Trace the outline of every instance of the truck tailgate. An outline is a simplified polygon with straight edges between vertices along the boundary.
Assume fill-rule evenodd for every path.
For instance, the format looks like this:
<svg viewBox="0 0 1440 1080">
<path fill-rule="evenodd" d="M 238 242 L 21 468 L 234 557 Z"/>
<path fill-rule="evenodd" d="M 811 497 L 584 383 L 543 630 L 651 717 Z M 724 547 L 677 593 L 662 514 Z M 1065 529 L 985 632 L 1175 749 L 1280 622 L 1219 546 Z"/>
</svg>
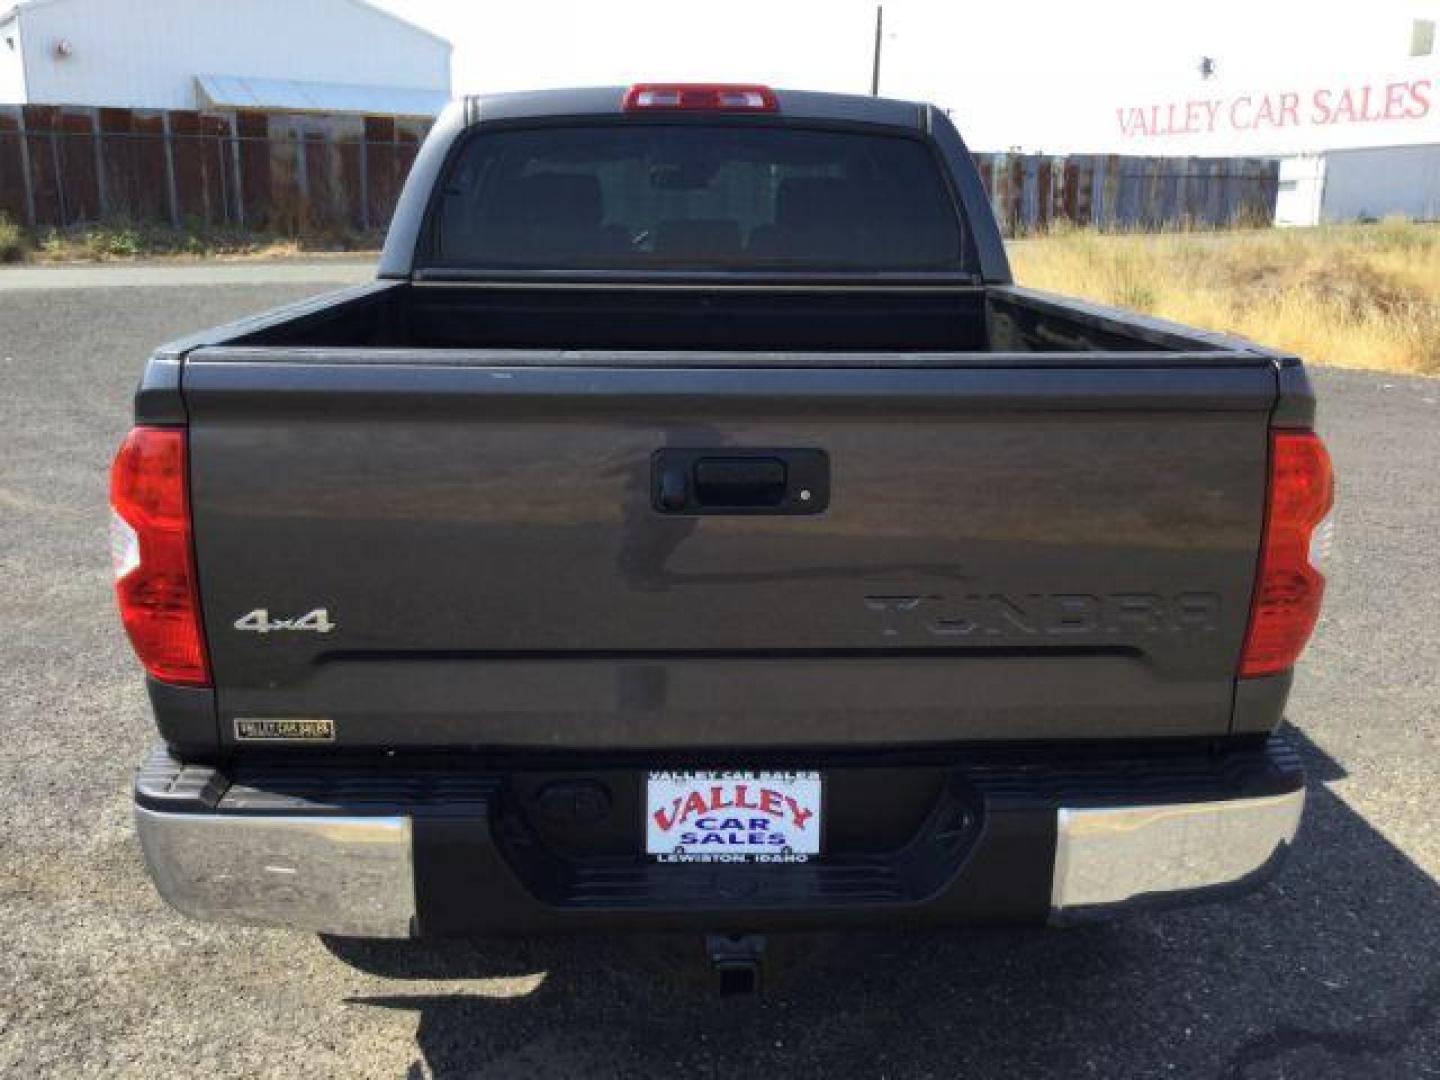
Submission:
<svg viewBox="0 0 1440 1080">
<path fill-rule="evenodd" d="M 198 569 L 224 739 L 233 742 L 236 719 L 329 718 L 341 746 L 756 747 L 1214 734 L 1227 732 L 1261 528 L 1274 368 L 1261 357 L 1108 357 L 987 366 L 867 366 L 852 354 L 841 369 L 809 356 L 791 366 L 742 367 L 696 354 L 661 358 L 663 365 L 522 363 L 500 355 L 222 348 L 192 352 L 184 370 Z M 664 515 L 652 506 L 652 456 L 663 449 L 815 448 L 829 455 L 829 505 L 822 514 Z"/>
</svg>

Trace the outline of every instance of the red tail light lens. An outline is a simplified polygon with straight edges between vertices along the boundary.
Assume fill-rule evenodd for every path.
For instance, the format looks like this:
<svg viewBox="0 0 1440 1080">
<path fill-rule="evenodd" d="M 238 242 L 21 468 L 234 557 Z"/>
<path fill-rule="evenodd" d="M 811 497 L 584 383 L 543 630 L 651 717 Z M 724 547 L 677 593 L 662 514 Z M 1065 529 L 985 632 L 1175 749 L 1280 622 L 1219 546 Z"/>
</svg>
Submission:
<svg viewBox="0 0 1440 1080">
<path fill-rule="evenodd" d="M 1320 438 L 1311 432 L 1276 432 L 1271 435 L 1270 468 L 1266 514 L 1258 575 L 1240 669 L 1242 678 L 1276 674 L 1293 667 L 1310 637 L 1319 615 L 1326 582 L 1311 560 L 1312 539 L 1333 505 L 1333 473 L 1330 458 Z"/>
<path fill-rule="evenodd" d="M 178 429 L 138 427 L 131 431 L 116 454 L 111 471 L 111 544 L 121 618 L 134 649 L 150 675 L 164 682 L 208 686 L 210 678 L 199 611 L 188 500 L 185 433 Z"/>
<path fill-rule="evenodd" d="M 770 88 L 758 85 L 730 84 L 672 84 L 648 83 L 631 86 L 623 99 L 622 111 L 673 110 L 718 111 L 778 112 L 778 99 Z"/>
</svg>

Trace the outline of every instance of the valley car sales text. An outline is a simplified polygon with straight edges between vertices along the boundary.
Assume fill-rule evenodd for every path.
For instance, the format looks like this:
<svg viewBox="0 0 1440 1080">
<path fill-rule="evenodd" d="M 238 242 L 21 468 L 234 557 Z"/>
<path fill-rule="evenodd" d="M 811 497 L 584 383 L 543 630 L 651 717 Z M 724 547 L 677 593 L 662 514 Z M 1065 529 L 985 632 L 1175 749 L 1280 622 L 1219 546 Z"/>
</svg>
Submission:
<svg viewBox="0 0 1440 1080">
<path fill-rule="evenodd" d="M 659 862 L 804 862 L 819 849 L 817 841 L 819 779 L 816 773 L 742 772 L 655 772 L 649 777 L 649 851 Z"/>
<path fill-rule="evenodd" d="M 1121 134 L 1131 139 L 1246 131 L 1421 120 L 1430 115 L 1434 98 L 1433 80 L 1420 79 L 1265 93 L 1245 93 L 1230 97 L 1203 98 L 1157 104 L 1119 107 L 1115 111 Z"/>
</svg>

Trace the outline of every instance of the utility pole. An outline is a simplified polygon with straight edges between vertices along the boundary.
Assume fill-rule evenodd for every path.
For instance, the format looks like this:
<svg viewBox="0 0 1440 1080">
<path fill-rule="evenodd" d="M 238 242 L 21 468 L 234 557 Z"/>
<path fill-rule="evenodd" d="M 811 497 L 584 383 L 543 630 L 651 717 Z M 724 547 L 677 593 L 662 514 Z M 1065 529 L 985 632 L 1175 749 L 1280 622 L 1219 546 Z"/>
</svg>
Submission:
<svg viewBox="0 0 1440 1080">
<path fill-rule="evenodd" d="M 871 92 L 873 96 L 878 96 L 881 64 L 881 53 L 883 29 L 883 5 L 877 5 L 876 12 L 874 47 L 873 54 L 872 79 Z"/>
</svg>

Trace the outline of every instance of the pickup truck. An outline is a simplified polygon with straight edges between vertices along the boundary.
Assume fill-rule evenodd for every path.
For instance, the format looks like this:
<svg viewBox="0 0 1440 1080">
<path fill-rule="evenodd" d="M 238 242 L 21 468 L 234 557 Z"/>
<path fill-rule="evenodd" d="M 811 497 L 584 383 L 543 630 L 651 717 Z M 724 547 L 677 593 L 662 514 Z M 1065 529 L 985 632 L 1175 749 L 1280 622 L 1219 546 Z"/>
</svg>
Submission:
<svg viewBox="0 0 1440 1080">
<path fill-rule="evenodd" d="M 374 281 L 164 345 L 148 362 L 112 473 L 113 551 L 122 621 L 145 669 L 160 741 L 140 767 L 134 797 L 143 856 L 163 898 L 193 917 L 367 937 L 645 930 L 706 932 L 727 964 L 769 932 L 868 925 L 1054 922 L 1232 894 L 1264 882 L 1290 848 L 1302 812 L 1305 774 L 1280 729 L 1293 669 L 1317 619 L 1324 583 L 1315 559 L 1332 499 L 1331 464 L 1313 429 L 1315 400 L 1299 359 L 1243 341 L 1017 287 L 977 169 L 946 114 L 925 104 L 737 85 L 649 84 L 471 98 L 449 106 L 424 143 L 399 201 Z"/>
</svg>

